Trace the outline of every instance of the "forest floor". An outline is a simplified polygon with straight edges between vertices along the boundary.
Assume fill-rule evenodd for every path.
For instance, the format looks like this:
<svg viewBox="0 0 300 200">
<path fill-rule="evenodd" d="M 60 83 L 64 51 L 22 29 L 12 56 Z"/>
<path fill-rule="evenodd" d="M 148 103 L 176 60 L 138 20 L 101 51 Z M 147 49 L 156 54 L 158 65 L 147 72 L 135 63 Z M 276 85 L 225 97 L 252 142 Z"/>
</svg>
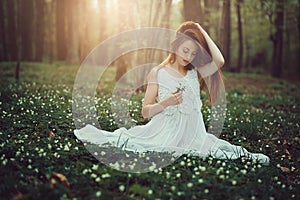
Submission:
<svg viewBox="0 0 300 200">
<path fill-rule="evenodd" d="M 183 155 L 173 163 L 162 168 L 158 168 L 146 173 L 131 173 L 119 171 L 99 162 L 73 134 L 75 128 L 72 111 L 72 89 L 78 68 L 77 66 L 68 66 L 61 63 L 50 64 L 38 63 L 22 63 L 18 82 L 15 81 L 15 63 L 0 63 L 0 136 L 1 155 L 0 160 L 0 197 L 6 199 L 113 199 L 232 199 L 299 199 L 300 179 L 299 167 L 300 155 L 300 82 L 290 83 L 284 80 L 255 74 L 243 74 L 225 73 L 226 103 L 226 116 L 222 133 L 219 137 L 235 144 L 243 146 L 252 152 L 260 152 L 268 155 L 271 159 L 270 165 L 266 166 L 253 162 L 244 157 L 233 161 L 227 160 L 220 160 L 209 157 L 205 158 Z M 96 106 L 98 116 L 97 118 L 103 129 L 111 131 L 119 127 L 114 121 L 110 105 L 112 100 L 110 93 L 115 83 L 114 78 L 115 69 L 111 67 L 102 75 L 101 85 L 98 89 Z M 137 94 L 131 100 L 130 112 L 134 114 L 130 120 L 135 123 L 142 124 L 147 122 L 140 114 L 142 94 Z M 114 158 L 135 157 L 134 153 L 113 149 Z M 202 110 L 205 122 L 209 122 L 211 110 L 209 106 L 204 106 Z M 122 161 L 134 169 L 134 165 L 118 159 L 115 164 L 122 165 Z M 155 161 L 152 154 L 146 154 L 141 157 Z M 203 91 L 203 103 L 207 105 L 207 94 Z M 98 153 L 104 156 L 107 152 L 103 151 Z"/>
</svg>

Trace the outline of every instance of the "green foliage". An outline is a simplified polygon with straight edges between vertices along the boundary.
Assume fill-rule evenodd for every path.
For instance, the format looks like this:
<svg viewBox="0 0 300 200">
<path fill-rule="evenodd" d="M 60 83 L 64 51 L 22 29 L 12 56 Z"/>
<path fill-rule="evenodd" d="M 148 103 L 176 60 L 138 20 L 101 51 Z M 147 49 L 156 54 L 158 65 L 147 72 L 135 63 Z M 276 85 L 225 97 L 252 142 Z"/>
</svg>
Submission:
<svg viewBox="0 0 300 200">
<path fill-rule="evenodd" d="M 297 145 L 299 145 L 300 107 L 299 98 L 294 95 L 298 87 L 292 84 L 278 80 L 274 83 L 271 79 L 264 94 L 250 94 L 241 89 L 233 88 L 227 92 L 227 105 L 226 120 L 221 138 L 246 147 L 251 151 L 266 153 L 271 157 L 271 166 L 263 166 L 243 158 L 232 161 L 183 155 L 171 165 L 146 173 L 126 173 L 115 170 L 99 162 L 85 147 L 73 134 L 74 126 L 71 107 L 72 78 L 62 79 L 55 76 L 58 69 L 50 65 L 25 63 L 26 67 L 19 83 L 14 83 L 11 63 L 6 63 L 1 66 L 3 72 L 0 76 L 2 84 L 0 90 L 0 145 L 1 149 L 0 164 L 0 197 L 6 199 L 11 199 L 18 196 L 24 199 L 68 199 L 72 197 L 78 199 L 95 199 L 99 198 L 108 199 L 116 198 L 141 199 L 242 199 L 298 199 L 299 183 L 299 162 Z M 98 120 L 104 130 L 115 130 L 118 126 L 114 121 L 110 105 L 111 95 L 108 90 L 100 90 L 96 107 L 99 115 Z M 139 124 L 147 123 L 140 115 L 142 94 L 131 96 L 130 110 L 133 122 Z M 69 187 L 63 182 L 57 181 L 54 187 L 51 176 L 54 172 L 64 175 L 71 186 Z M 118 163 L 123 163 L 120 159 L 126 152 L 131 156 L 136 156 L 133 152 L 129 153 L 116 148 L 113 155 Z M 60 66 L 61 74 L 67 76 L 69 71 L 75 72 L 76 67 L 66 67 Z M 210 114 L 210 107 L 204 105 L 203 112 L 205 120 L 209 122 Z M 243 85 L 243 76 L 232 75 L 227 81 L 235 78 L 239 80 L 239 85 Z M 258 76 L 253 76 L 253 80 L 259 80 Z M 54 134 L 49 138 L 49 132 Z"/>
</svg>

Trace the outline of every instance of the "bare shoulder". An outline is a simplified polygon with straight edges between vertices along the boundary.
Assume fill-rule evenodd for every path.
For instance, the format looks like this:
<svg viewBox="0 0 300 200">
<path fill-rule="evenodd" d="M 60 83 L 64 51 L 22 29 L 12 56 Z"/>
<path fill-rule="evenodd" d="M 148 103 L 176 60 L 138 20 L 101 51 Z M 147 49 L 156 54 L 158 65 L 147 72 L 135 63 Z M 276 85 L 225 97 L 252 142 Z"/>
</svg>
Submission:
<svg viewBox="0 0 300 200">
<path fill-rule="evenodd" d="M 161 69 L 161 66 L 158 65 L 158 66 L 153 67 L 149 73 L 147 77 L 147 80 L 153 82 L 157 82 L 158 71 Z"/>
</svg>

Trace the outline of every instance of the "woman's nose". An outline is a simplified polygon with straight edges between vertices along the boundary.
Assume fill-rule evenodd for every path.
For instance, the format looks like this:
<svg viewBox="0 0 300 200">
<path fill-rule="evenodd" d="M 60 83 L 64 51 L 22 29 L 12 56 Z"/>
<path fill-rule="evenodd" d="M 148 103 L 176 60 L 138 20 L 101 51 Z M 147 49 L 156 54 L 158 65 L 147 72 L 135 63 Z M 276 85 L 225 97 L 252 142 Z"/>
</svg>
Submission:
<svg viewBox="0 0 300 200">
<path fill-rule="evenodd" d="M 192 54 L 188 54 L 187 56 L 187 60 L 190 61 L 192 57 Z"/>
</svg>

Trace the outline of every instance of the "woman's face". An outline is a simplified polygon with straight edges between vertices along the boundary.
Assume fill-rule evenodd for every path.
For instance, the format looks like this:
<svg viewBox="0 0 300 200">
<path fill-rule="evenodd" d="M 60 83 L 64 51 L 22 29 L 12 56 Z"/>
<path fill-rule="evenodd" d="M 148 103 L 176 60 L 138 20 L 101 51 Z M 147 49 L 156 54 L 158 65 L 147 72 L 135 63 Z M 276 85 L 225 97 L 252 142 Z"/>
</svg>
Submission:
<svg viewBox="0 0 300 200">
<path fill-rule="evenodd" d="M 185 66 L 192 62 L 195 57 L 197 53 L 198 48 L 196 44 L 191 40 L 186 40 L 179 46 L 176 52 L 176 60 L 180 66 Z"/>
</svg>

